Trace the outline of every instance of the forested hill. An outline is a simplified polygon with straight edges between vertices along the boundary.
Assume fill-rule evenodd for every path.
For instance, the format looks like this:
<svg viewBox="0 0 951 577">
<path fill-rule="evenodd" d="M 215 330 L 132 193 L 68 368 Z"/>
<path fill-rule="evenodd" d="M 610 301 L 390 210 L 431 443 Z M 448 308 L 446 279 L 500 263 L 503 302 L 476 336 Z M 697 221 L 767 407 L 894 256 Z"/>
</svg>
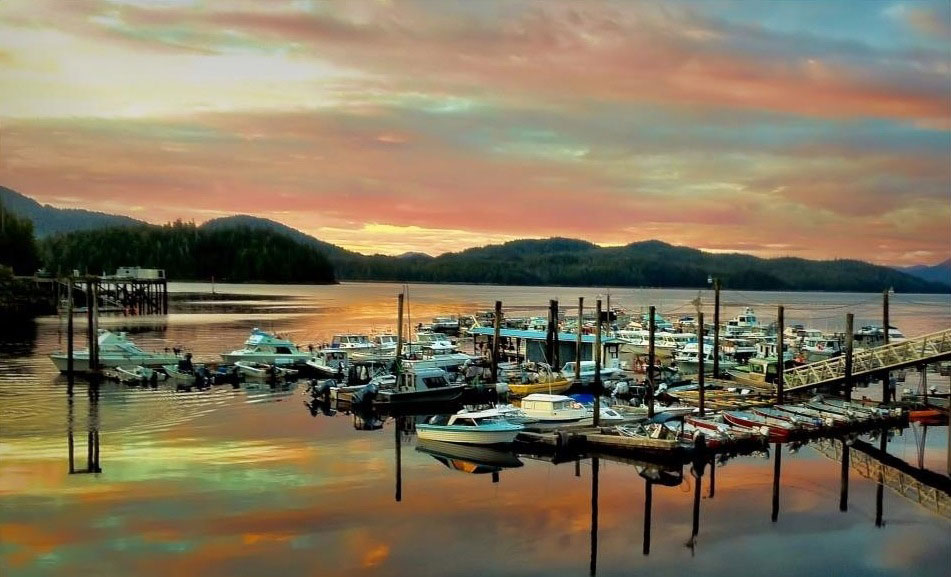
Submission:
<svg viewBox="0 0 951 577">
<path fill-rule="evenodd" d="M 165 269 L 168 278 L 175 280 L 207 280 L 213 277 L 221 282 L 335 283 L 333 266 L 322 252 L 279 233 L 247 227 L 232 227 L 220 230 L 203 230 L 194 225 L 178 223 L 162 226 L 145 225 L 77 232 L 49 237 L 40 241 L 41 260 L 49 272 L 64 274 L 75 269 L 90 274 L 113 273 L 120 266 L 137 266 Z"/>
<path fill-rule="evenodd" d="M 92 230 L 107 227 L 141 225 L 146 223 L 128 217 L 79 209 L 63 209 L 41 204 L 32 199 L 6 187 L 0 186 L 0 202 L 7 211 L 32 222 L 34 234 L 40 238 L 54 234 L 70 232 L 81 230 Z"/>
</svg>

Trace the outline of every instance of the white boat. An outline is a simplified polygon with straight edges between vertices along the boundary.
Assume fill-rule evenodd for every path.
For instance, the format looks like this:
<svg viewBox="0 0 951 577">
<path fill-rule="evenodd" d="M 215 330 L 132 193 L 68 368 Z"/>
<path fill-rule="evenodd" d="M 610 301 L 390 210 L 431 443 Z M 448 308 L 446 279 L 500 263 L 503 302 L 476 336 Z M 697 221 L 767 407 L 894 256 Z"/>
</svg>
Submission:
<svg viewBox="0 0 951 577">
<path fill-rule="evenodd" d="M 311 356 L 310 352 L 301 350 L 291 341 L 259 329 L 253 328 L 244 348 L 221 354 L 221 356 L 226 363 L 236 363 L 240 361 L 256 363 L 277 364 L 283 365 L 305 363 Z"/>
<path fill-rule="evenodd" d="M 316 355 L 307 360 L 305 364 L 324 376 L 331 376 L 346 375 L 349 368 L 349 352 L 345 349 L 329 348 L 325 348 L 318 351 Z"/>
<path fill-rule="evenodd" d="M 410 344 L 409 350 L 414 353 L 421 353 L 427 355 L 436 355 L 452 353 L 456 352 L 456 346 L 445 334 L 433 332 L 418 332 L 416 336 L 416 341 Z"/>
<path fill-rule="evenodd" d="M 456 317 L 435 317 L 431 324 L 431 329 L 433 332 L 452 333 L 456 333 L 460 330 L 459 321 Z"/>
<path fill-rule="evenodd" d="M 256 379 L 260 380 L 272 378 L 283 378 L 297 376 L 298 370 L 278 366 L 278 365 L 249 361 L 238 361 L 234 363 L 240 374 L 248 378 Z"/>
<path fill-rule="evenodd" d="M 678 368 L 682 374 L 698 374 L 700 355 L 699 357 L 700 345 L 697 343 L 689 343 L 680 351 L 674 354 L 674 358 Z M 714 350 L 713 345 L 704 343 L 703 347 L 704 373 L 709 374 L 713 373 Z M 736 362 L 728 358 L 724 357 L 721 352 L 719 356 L 719 368 L 722 373 L 737 366 Z"/>
<path fill-rule="evenodd" d="M 600 417 L 599 422 L 618 422 L 626 420 L 629 418 L 611 407 L 605 406 L 601 406 L 599 411 Z M 586 418 L 593 419 L 594 411 L 593 405 L 585 406 L 586 414 Z"/>
<path fill-rule="evenodd" d="M 581 361 L 581 365 L 580 376 L 582 384 L 588 384 L 594 382 L 595 370 L 595 361 Z M 620 368 L 615 366 L 603 366 L 600 371 L 601 378 L 602 382 L 617 378 L 621 373 Z M 574 379 L 576 362 L 571 361 L 564 364 L 561 373 L 567 379 Z"/>
<path fill-rule="evenodd" d="M 397 343 L 397 336 L 390 334 L 382 334 L 373 336 L 372 341 L 373 347 L 376 352 L 381 355 L 390 355 L 395 354 Z"/>
<path fill-rule="evenodd" d="M 346 349 L 354 351 L 367 352 L 374 348 L 374 344 L 367 335 L 359 334 L 343 334 L 339 335 L 334 335 L 329 348 Z M 394 349 L 395 351 L 395 342 Z"/>
<path fill-rule="evenodd" d="M 766 329 L 759 322 L 752 308 L 747 306 L 743 312 L 727 322 L 723 327 L 725 336 L 737 336 L 751 334 L 761 333 Z"/>
<path fill-rule="evenodd" d="M 803 340 L 800 351 L 805 361 L 810 363 L 825 360 L 838 355 L 842 353 L 842 344 L 840 340 L 833 337 L 822 336 L 818 337 L 808 337 Z"/>
<path fill-rule="evenodd" d="M 404 364 L 398 376 L 394 377 L 390 375 L 375 378 L 369 382 L 382 388 L 388 385 L 393 388 L 379 391 L 379 399 L 384 402 L 396 403 L 409 402 L 431 402 L 452 401 L 457 399 L 464 393 L 465 384 L 454 384 L 449 381 L 447 372 L 438 368 L 415 367 Z"/>
<path fill-rule="evenodd" d="M 541 393 L 534 393 L 522 398 L 520 405 L 521 410 L 528 416 L 547 423 L 560 422 L 572 422 L 581 420 L 588 416 L 586 409 L 579 403 L 570 397 L 562 395 L 556 395 Z"/>
<path fill-rule="evenodd" d="M 125 367 L 119 366 L 114 369 L 118 380 L 123 383 L 145 383 L 150 382 L 153 378 L 157 381 L 161 378 L 163 381 L 166 377 L 163 373 L 161 376 L 152 368 L 141 366 Z"/>
<path fill-rule="evenodd" d="M 176 363 L 182 358 L 181 354 L 167 352 L 146 352 L 129 340 L 124 332 L 113 333 L 107 330 L 100 330 L 98 336 L 99 362 L 100 368 L 113 368 L 121 366 L 135 366 L 156 367 L 166 364 Z M 89 352 L 87 348 L 73 352 L 74 372 L 89 372 Z M 60 372 L 66 372 L 68 367 L 68 358 L 65 352 L 58 351 L 51 354 L 50 358 Z"/>
<path fill-rule="evenodd" d="M 449 417 L 448 423 L 442 424 L 429 423 L 416 425 L 417 437 L 422 440 L 438 441 L 469 444 L 488 445 L 512 443 L 518 434 L 524 427 L 519 424 L 512 423 L 502 418 L 494 410 L 490 411 L 458 413 Z"/>
</svg>

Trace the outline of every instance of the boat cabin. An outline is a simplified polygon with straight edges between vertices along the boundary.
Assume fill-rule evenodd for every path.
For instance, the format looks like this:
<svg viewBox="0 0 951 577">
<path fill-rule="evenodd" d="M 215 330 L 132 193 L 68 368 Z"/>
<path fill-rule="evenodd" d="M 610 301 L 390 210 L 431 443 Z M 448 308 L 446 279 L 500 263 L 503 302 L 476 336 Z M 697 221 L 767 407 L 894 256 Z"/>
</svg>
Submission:
<svg viewBox="0 0 951 577">
<path fill-rule="evenodd" d="M 372 348 L 373 346 L 368 336 L 364 335 L 353 334 L 345 335 L 334 335 L 332 339 L 330 348 L 349 349 L 357 349 Z"/>
<path fill-rule="evenodd" d="M 412 391 L 422 391 L 447 387 L 451 385 L 446 371 L 436 368 L 417 367 L 400 373 L 397 380 L 397 389 L 399 392 Z"/>
</svg>

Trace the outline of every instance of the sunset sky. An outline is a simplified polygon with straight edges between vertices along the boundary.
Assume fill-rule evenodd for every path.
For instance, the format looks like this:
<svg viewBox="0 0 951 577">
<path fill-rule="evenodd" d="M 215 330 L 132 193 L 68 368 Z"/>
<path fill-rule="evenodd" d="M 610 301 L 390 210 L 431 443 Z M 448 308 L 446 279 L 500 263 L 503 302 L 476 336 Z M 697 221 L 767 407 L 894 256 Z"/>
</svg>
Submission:
<svg viewBox="0 0 951 577">
<path fill-rule="evenodd" d="M 366 253 L 441 252 L 524 237 L 568 236 L 614 245 L 652 238 L 709 250 L 814 258 L 851 257 L 887 264 L 935 263 L 951 256 L 951 5 L 948 1 L 762 2 L 608 2 L 368 1 L 364 2 L 147 0 L 3 0 L 0 4 L 0 183 L 50 205 L 121 213 L 156 223 L 247 213 L 278 220 L 327 241 Z"/>
</svg>

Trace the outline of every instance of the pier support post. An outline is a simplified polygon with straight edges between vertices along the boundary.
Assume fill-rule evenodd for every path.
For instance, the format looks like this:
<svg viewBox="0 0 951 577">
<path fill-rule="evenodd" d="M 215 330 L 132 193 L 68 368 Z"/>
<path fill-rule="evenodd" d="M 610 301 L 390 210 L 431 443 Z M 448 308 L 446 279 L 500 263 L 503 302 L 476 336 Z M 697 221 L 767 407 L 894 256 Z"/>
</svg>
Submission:
<svg viewBox="0 0 951 577">
<path fill-rule="evenodd" d="M 554 328 L 553 313 L 555 300 L 550 300 L 548 311 L 546 329 L 546 348 L 545 352 L 546 358 L 546 362 L 553 366 L 555 365 L 554 360 Z"/>
<path fill-rule="evenodd" d="M 777 330 L 777 402 L 780 404 L 784 403 L 784 380 L 785 360 L 783 346 L 784 348 L 784 306 L 779 305 L 778 309 Z"/>
<path fill-rule="evenodd" d="M 551 300 L 552 312 L 552 325 L 553 343 L 552 370 L 559 370 L 561 366 L 560 359 L 560 349 L 559 326 L 559 304 L 557 300 Z"/>
<path fill-rule="evenodd" d="M 68 387 L 71 394 L 74 377 L 74 313 L 73 278 L 70 276 L 68 280 L 69 284 L 67 299 L 67 369 Z"/>
<path fill-rule="evenodd" d="M 651 534 L 652 499 L 652 493 L 653 483 L 649 479 L 645 479 L 645 505 L 644 518 L 643 541 L 643 555 L 648 556 L 650 552 Z"/>
<path fill-rule="evenodd" d="M 592 385 L 594 396 L 594 406 L 593 423 L 594 427 L 600 427 L 600 402 L 602 382 L 601 381 L 601 368 L 602 356 L 601 352 L 602 332 L 602 323 L 601 319 L 602 309 L 602 302 L 599 298 L 596 302 L 596 313 L 597 315 L 594 356 L 595 361 L 594 372 L 594 379 Z"/>
<path fill-rule="evenodd" d="M 403 320 L 404 298 L 404 293 L 400 292 L 398 296 L 397 334 L 397 341 L 395 353 L 395 370 L 397 375 L 399 375 L 402 355 L 403 335 Z"/>
<path fill-rule="evenodd" d="M 647 392 L 645 400 L 648 410 L 648 419 L 654 418 L 654 394 L 655 390 L 654 375 L 654 367 L 656 360 L 655 339 L 656 323 L 655 319 L 656 309 L 652 304 L 649 309 L 649 334 L 648 357 L 647 380 Z"/>
<path fill-rule="evenodd" d="M 492 346 L 491 369 L 491 378 L 493 383 L 498 383 L 498 368 L 500 345 L 500 337 L 502 310 L 502 301 L 496 301 L 494 312 L 494 329 Z"/>
<path fill-rule="evenodd" d="M 848 313 L 846 317 L 846 333 L 844 375 L 844 397 L 846 401 L 850 401 L 853 385 L 852 373 L 853 369 L 854 328 L 854 313 Z"/>
<path fill-rule="evenodd" d="M 575 370 L 574 381 L 579 384 L 581 380 L 581 366 L 583 343 L 582 335 L 583 335 L 583 308 L 584 298 L 579 296 L 578 307 L 578 318 L 576 338 L 576 349 Z"/>
<path fill-rule="evenodd" d="M 705 382 L 704 351 L 703 328 L 703 312 L 698 312 L 698 319 L 697 333 L 698 343 L 698 388 L 699 414 L 702 418 L 705 414 Z"/>
<path fill-rule="evenodd" d="M 714 340 L 713 377 L 718 378 L 720 374 L 719 365 L 719 334 L 720 298 L 720 281 L 718 278 L 713 281 L 715 295 L 713 329 L 714 331 L 713 336 Z"/>
<path fill-rule="evenodd" d="M 884 344 L 888 345 L 890 340 L 889 329 L 889 289 L 886 289 L 883 293 L 883 334 Z M 888 403 L 891 401 L 890 378 L 890 373 L 886 371 L 883 375 L 882 382 L 882 403 Z"/>
</svg>

